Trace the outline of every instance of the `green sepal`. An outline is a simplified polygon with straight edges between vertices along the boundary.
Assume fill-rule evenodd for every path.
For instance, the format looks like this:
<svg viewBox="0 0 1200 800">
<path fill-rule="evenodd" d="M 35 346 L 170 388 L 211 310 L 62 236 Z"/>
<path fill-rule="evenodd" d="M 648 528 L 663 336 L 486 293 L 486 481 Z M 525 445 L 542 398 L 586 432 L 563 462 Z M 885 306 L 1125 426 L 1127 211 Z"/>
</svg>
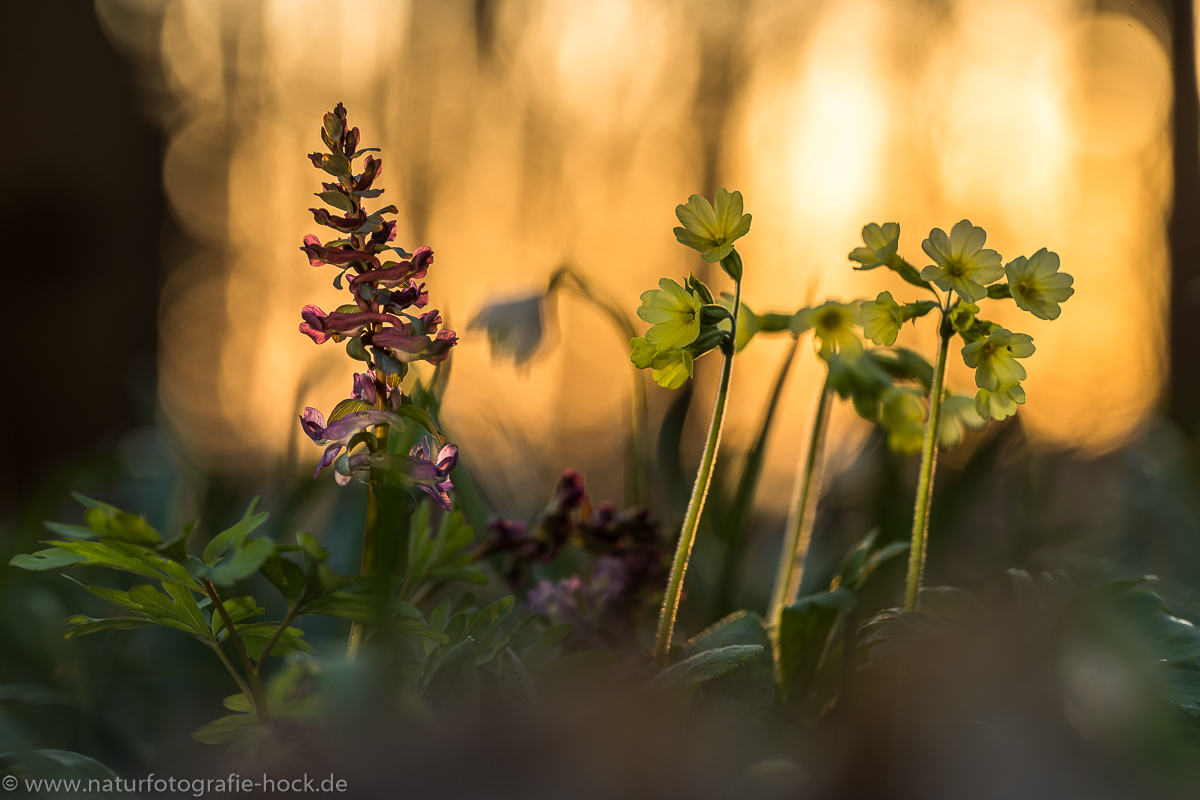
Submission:
<svg viewBox="0 0 1200 800">
<path fill-rule="evenodd" d="M 926 300 L 909 303 L 900 307 L 900 318 L 902 323 L 921 318 L 939 306 L 935 301 Z"/>
<path fill-rule="evenodd" d="M 336 421 L 350 414 L 362 411 L 368 411 L 374 408 L 370 403 L 358 398 L 347 398 L 338 402 L 327 418 L 327 424 L 331 424 Z"/>
<path fill-rule="evenodd" d="M 340 179 L 345 184 L 350 184 L 353 180 L 350 164 L 344 155 L 338 153 L 334 153 L 329 155 L 323 155 L 322 160 L 322 168 L 328 173 Z"/>
<path fill-rule="evenodd" d="M 702 326 L 716 326 L 721 322 L 727 320 L 732 320 L 732 315 L 730 311 L 722 305 L 714 304 L 706 304 L 701 306 L 700 319 Z"/>
<path fill-rule="evenodd" d="M 697 294 L 702 304 L 713 304 L 715 301 L 710 289 L 700 280 L 690 273 L 685 283 L 687 288 Z"/>
<path fill-rule="evenodd" d="M 353 359 L 359 361 L 366 362 L 370 362 L 370 357 L 359 336 L 348 338 L 346 349 L 348 356 Z"/>
<path fill-rule="evenodd" d="M 1010 285 L 1007 283 L 998 283 L 987 286 L 987 297 L 991 299 L 1008 299 L 1012 297 Z"/>
<path fill-rule="evenodd" d="M 743 274 L 743 263 L 739 253 L 734 249 L 720 261 L 723 270 L 736 282 L 740 282 Z"/>
</svg>

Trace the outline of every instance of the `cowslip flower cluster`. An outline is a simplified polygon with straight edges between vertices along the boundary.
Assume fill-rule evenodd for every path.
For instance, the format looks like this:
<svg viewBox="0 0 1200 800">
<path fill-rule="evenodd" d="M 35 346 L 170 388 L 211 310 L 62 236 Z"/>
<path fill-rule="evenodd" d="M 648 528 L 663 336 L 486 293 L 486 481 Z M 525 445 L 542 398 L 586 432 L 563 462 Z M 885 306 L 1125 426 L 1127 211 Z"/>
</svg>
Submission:
<svg viewBox="0 0 1200 800">
<path fill-rule="evenodd" d="M 301 249 L 313 267 L 331 266 L 338 271 L 332 286 L 350 293 L 349 301 L 327 313 L 316 305 L 303 306 L 299 331 L 317 344 L 345 342 L 348 356 L 366 365 L 365 371 L 354 374 L 352 395 L 335 406 L 327 421 L 318 409 L 306 408 L 300 419 L 303 430 L 315 443 L 326 447 L 313 478 L 325 467 L 333 465 L 338 483 L 347 484 L 357 469 L 387 469 L 394 483 L 420 487 L 447 510 L 450 506 L 447 490 L 452 488 L 448 475 L 457 461 L 457 447 L 443 444 L 435 456 L 432 442 L 419 442 L 406 457 L 376 451 L 379 444 L 369 430 L 380 425 L 403 425 L 409 403 L 400 386 L 412 363 L 422 361 L 435 365 L 445 360 L 458 340 L 455 332 L 441 327 L 442 320 L 436 308 L 426 310 L 430 299 L 423 280 L 434 260 L 430 247 L 418 247 L 411 253 L 393 245 L 397 222 L 384 217 L 398 212 L 393 204 L 368 213 L 363 202 L 379 197 L 384 191 L 374 186 L 382 173 L 382 159 L 372 155 L 378 148 L 359 148 L 360 130 L 348 126 L 346 109 L 340 104 L 324 117 L 321 136 L 329 152 L 308 155 L 314 166 L 333 177 L 316 196 L 340 215 L 327 208 L 311 208 L 315 222 L 336 232 L 327 242 L 313 234 L 305 235 Z M 371 453 L 350 454 L 358 444 L 365 444 Z M 355 172 L 354 161 L 365 155 L 360 171 Z"/>
<path fill-rule="evenodd" d="M 1059 255 L 1042 248 L 1029 258 L 1021 256 L 1005 265 L 999 252 L 985 248 L 987 232 L 964 219 L 953 226 L 949 234 L 936 227 L 922 243 L 922 250 L 934 262 L 919 271 L 898 255 L 899 224 L 868 224 L 862 231 L 864 246 L 854 249 L 849 256 L 862 270 L 885 266 L 899 273 L 907 282 L 932 292 L 938 299 L 900 305 L 889 292 L 881 292 L 875 300 L 862 303 L 859 316 L 865 335 L 878 345 L 893 345 L 902 324 L 940 307 L 943 312 L 943 336 L 958 335 L 962 340 L 961 354 L 966 365 L 975 370 L 976 392 L 973 411 L 981 418 L 1001 420 L 1011 416 L 1027 397 L 1021 384 L 1028 373 L 1017 360 L 1030 357 L 1035 351 L 1032 337 L 978 317 L 981 299 L 1013 299 L 1017 307 L 1045 320 L 1055 320 L 1061 313 L 1060 305 L 1073 295 L 1073 277 L 1060 271 Z M 957 413 L 964 408 L 960 399 L 946 405 Z M 1005 276 L 1008 283 L 996 283 Z M 944 299 L 935 289 L 946 292 Z"/>
<path fill-rule="evenodd" d="M 654 380 L 662 387 L 672 389 L 680 388 L 694 374 L 694 361 L 719 346 L 731 346 L 727 332 L 732 315 L 727 307 L 716 303 L 709 288 L 693 275 L 679 283 L 666 277 L 659 281 L 659 288 L 643 292 L 638 317 L 652 325 L 644 337 L 633 337 L 631 360 L 638 369 L 651 369 Z M 704 261 L 721 263 L 723 269 L 736 281 L 741 280 L 741 260 L 734 248 L 736 240 L 749 233 L 752 217 L 744 212 L 741 192 L 729 192 L 722 188 L 715 192 L 716 209 L 702 195 L 692 194 L 686 204 L 677 205 L 676 214 L 683 227 L 676 227 L 673 232 L 680 243 L 700 252 Z"/>
</svg>

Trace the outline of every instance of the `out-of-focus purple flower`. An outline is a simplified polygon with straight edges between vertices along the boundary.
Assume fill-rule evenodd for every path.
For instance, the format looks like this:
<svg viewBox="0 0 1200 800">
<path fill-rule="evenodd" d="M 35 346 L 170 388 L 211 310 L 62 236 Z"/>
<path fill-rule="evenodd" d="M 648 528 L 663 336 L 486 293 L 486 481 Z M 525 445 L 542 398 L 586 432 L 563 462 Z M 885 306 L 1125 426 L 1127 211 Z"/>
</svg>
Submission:
<svg viewBox="0 0 1200 800">
<path fill-rule="evenodd" d="M 299 327 L 299 331 L 308 336 L 317 344 L 322 344 L 330 338 L 331 334 L 327 333 L 324 320 L 328 317 L 317 305 L 305 305 L 302 310 L 303 321 Z"/>
</svg>

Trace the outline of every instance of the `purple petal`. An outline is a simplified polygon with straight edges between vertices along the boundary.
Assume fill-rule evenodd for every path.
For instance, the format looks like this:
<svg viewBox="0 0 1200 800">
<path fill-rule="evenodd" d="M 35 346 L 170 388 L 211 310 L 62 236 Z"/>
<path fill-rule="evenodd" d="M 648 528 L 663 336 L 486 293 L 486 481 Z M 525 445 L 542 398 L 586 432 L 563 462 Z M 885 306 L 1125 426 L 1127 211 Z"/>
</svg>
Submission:
<svg viewBox="0 0 1200 800">
<path fill-rule="evenodd" d="M 318 464 L 313 476 L 314 481 L 317 478 L 323 469 L 333 463 L 342 449 L 344 445 L 338 444 L 328 446 L 324 452 Z"/>
</svg>

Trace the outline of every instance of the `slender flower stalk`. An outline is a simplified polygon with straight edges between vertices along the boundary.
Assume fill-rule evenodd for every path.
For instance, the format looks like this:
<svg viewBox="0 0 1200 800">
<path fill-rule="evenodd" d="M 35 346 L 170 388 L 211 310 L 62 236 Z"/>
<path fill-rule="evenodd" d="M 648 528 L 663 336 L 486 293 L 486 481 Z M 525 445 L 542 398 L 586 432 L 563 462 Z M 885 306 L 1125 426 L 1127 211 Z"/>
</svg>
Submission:
<svg viewBox="0 0 1200 800">
<path fill-rule="evenodd" d="M 944 382 L 949 344 L 954 332 L 944 311 L 940 327 L 940 344 L 934 367 L 934 373 L 930 391 L 929 413 L 922 446 L 922 459 L 917 488 L 905 597 L 905 611 L 912 611 L 916 609 L 923 573 L 925 558 L 925 546 L 928 530 L 928 517 L 933 488 L 944 395 Z M 947 297 L 946 306 L 951 305 Z"/>
<path fill-rule="evenodd" d="M 671 570 L 658 628 L 655 647 L 655 661 L 664 667 L 667 663 L 674 625 L 681 597 L 688 562 L 709 486 L 719 446 L 728 394 L 734 353 L 733 343 L 737 329 L 737 311 L 740 307 L 741 281 L 736 280 L 730 337 L 722 347 L 724 357 L 713 412 L 700 466 L 686 513 Z"/>
<path fill-rule="evenodd" d="M 768 622 L 772 631 L 777 632 L 783 609 L 795 600 L 800 585 L 815 518 L 815 514 L 823 477 L 823 454 L 833 390 L 827 377 L 818 398 L 808 445 L 798 468 L 792 508 L 786 528 L 778 570 L 769 607 Z"/>
<path fill-rule="evenodd" d="M 375 572 L 380 532 L 381 507 L 380 492 L 382 477 L 380 469 L 374 468 L 370 470 L 367 507 L 360 575 L 368 576 Z M 360 621 L 353 621 L 347 645 L 347 660 L 354 660 L 360 651 L 366 636 L 366 625 Z M 378 452 L 386 453 L 390 427 L 385 424 L 375 428 L 375 434 L 379 442 Z"/>
</svg>

